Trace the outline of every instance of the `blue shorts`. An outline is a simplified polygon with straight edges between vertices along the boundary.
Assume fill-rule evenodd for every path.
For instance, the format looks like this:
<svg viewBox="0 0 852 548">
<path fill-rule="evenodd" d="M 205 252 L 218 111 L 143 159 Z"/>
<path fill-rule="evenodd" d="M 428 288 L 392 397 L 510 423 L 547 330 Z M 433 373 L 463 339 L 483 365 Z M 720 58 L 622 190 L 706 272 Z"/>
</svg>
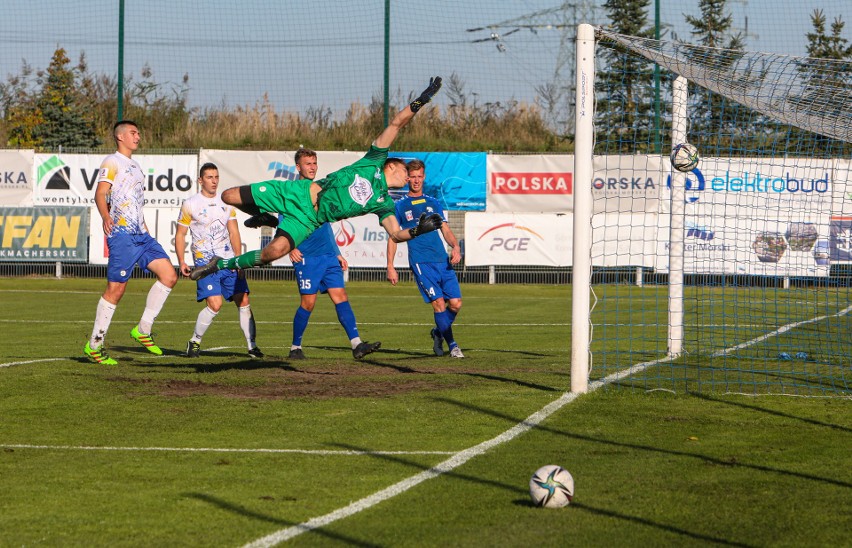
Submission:
<svg viewBox="0 0 852 548">
<path fill-rule="evenodd" d="M 203 301 L 208 297 L 222 295 L 225 300 L 232 301 L 235 294 L 242 293 L 249 293 L 247 280 L 238 276 L 237 270 L 224 269 L 216 272 L 197 281 L 197 301 Z"/>
<path fill-rule="evenodd" d="M 299 291 L 301 295 L 323 293 L 332 288 L 341 288 L 345 287 L 342 268 L 335 254 L 324 254 L 319 256 L 303 257 L 302 261 L 294 264 L 294 268 Z"/>
<path fill-rule="evenodd" d="M 107 272 L 107 280 L 111 282 L 127 282 L 131 276 L 135 265 L 145 270 L 150 263 L 157 259 L 163 258 L 169 261 L 169 257 L 161 245 L 149 234 L 132 234 L 116 233 L 107 239 L 109 254 Z"/>
<path fill-rule="evenodd" d="M 461 293 L 456 274 L 449 261 L 442 263 L 416 263 L 410 264 L 411 269 L 425 302 L 430 303 L 440 298 L 449 299 L 461 299 Z"/>
</svg>

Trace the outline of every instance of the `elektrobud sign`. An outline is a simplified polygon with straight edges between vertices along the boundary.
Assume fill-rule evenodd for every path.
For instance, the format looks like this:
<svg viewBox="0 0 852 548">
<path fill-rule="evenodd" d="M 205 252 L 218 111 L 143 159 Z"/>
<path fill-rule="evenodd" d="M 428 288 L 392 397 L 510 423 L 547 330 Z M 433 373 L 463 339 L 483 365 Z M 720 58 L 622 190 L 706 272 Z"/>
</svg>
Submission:
<svg viewBox="0 0 852 548">
<path fill-rule="evenodd" d="M 94 197 L 98 170 L 105 155 L 81 154 L 36 154 L 34 160 L 34 192 L 33 200 L 36 205 L 94 205 Z M 196 155 L 134 155 L 134 159 L 139 163 L 146 174 L 146 184 L 145 193 L 146 205 L 165 207 L 180 207 L 182 201 L 196 192 L 195 185 L 198 162 Z"/>
</svg>

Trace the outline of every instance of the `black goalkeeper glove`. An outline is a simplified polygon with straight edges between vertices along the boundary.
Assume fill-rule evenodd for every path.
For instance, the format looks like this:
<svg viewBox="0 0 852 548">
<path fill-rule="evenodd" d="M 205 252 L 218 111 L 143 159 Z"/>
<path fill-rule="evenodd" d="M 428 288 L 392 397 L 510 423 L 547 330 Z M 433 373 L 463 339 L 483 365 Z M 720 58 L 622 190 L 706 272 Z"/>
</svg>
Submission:
<svg viewBox="0 0 852 548">
<path fill-rule="evenodd" d="M 410 103 L 410 108 L 415 114 L 422 106 L 431 101 L 432 97 L 439 91 L 442 85 L 442 80 L 440 76 L 430 78 L 429 86 L 421 94 L 417 99 Z"/>
<path fill-rule="evenodd" d="M 427 213 L 422 213 L 419 219 L 416 227 L 409 229 L 409 233 L 413 239 L 414 238 L 423 234 L 437 230 L 442 226 L 443 220 L 440 214 L 434 213 L 427 216 Z"/>
</svg>

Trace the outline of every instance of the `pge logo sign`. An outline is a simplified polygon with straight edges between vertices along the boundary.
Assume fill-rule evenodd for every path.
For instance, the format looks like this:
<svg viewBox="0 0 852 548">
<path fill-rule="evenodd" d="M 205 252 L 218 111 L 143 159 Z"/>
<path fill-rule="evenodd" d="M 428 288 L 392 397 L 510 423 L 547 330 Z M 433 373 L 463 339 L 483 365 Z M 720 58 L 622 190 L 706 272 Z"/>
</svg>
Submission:
<svg viewBox="0 0 852 548">
<path fill-rule="evenodd" d="M 484 231 L 476 240 L 483 241 L 486 237 L 490 238 L 490 246 L 487 239 L 483 243 L 489 246 L 489 251 L 499 250 L 513 253 L 528 251 L 530 242 L 533 237 L 543 240 L 544 238 L 530 228 L 513 223 L 504 223 L 492 227 Z"/>
</svg>

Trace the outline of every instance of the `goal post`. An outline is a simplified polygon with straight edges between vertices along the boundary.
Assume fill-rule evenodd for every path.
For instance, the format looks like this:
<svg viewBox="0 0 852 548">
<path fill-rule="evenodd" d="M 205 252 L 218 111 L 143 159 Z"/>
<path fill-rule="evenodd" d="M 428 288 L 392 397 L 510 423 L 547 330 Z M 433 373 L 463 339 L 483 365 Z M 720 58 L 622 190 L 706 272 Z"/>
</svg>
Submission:
<svg viewBox="0 0 852 548">
<path fill-rule="evenodd" d="M 572 300 L 571 391 L 584 392 L 590 380 L 628 372 L 611 385 L 633 389 L 831 396 L 852 393 L 852 130 L 852 71 L 846 62 L 706 47 L 616 34 L 583 24 L 578 28 Z M 686 174 L 672 169 L 668 156 L 674 145 L 687 142 L 697 147 L 702 158 L 697 168 Z M 606 273 L 643 271 L 642 283 L 630 283 Z M 659 66 L 663 91 L 655 97 L 653 74 Z M 657 135 L 665 136 L 661 151 Z M 654 110 L 665 113 L 661 123 Z"/>
</svg>

